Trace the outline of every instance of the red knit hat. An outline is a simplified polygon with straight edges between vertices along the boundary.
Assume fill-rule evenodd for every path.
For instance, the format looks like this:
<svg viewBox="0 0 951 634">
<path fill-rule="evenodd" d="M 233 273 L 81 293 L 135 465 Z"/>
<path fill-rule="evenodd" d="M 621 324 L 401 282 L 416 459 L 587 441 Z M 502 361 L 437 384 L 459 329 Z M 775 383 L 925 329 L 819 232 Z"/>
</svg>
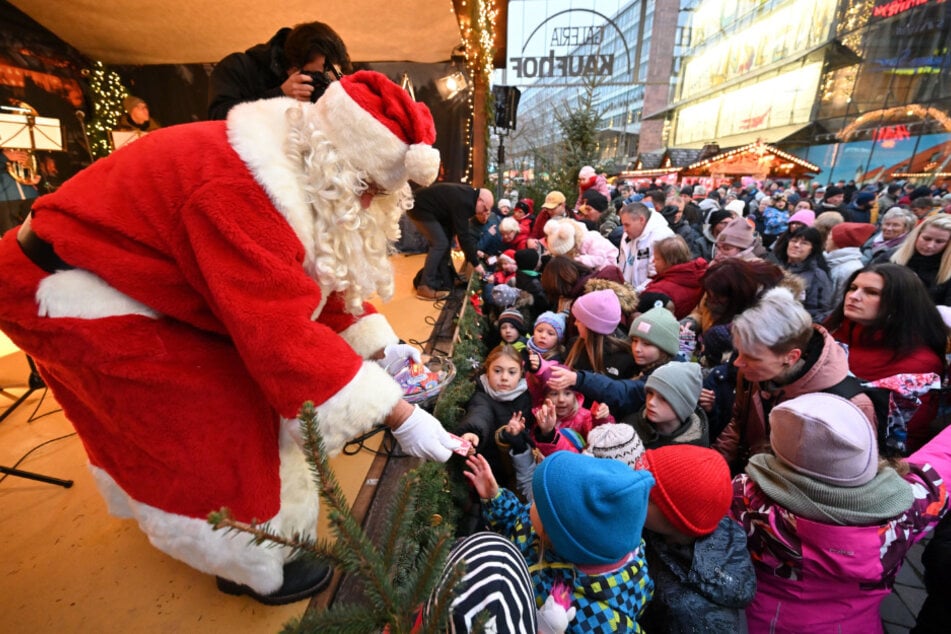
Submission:
<svg viewBox="0 0 951 634">
<path fill-rule="evenodd" d="M 729 468 L 724 458 L 717 451 L 699 446 L 679 444 L 646 450 L 643 457 L 644 465 L 654 476 L 656 483 L 650 494 L 650 500 L 676 529 L 688 536 L 701 537 L 713 532 L 730 507 L 733 491 Z"/>
<path fill-rule="evenodd" d="M 406 91 L 382 74 L 374 71 L 360 71 L 331 84 L 316 105 L 321 130 L 329 137 L 339 155 L 357 168 L 365 169 L 372 180 L 387 190 L 395 189 L 409 179 L 424 186 L 432 183 L 437 176 L 440 162 L 439 152 L 431 146 L 435 139 L 435 128 L 431 113 L 425 105 L 414 101 Z"/>
<path fill-rule="evenodd" d="M 856 247 L 860 247 L 875 233 L 876 229 L 874 225 L 867 223 L 844 222 L 832 227 L 831 234 L 832 240 L 837 248 Z"/>
</svg>

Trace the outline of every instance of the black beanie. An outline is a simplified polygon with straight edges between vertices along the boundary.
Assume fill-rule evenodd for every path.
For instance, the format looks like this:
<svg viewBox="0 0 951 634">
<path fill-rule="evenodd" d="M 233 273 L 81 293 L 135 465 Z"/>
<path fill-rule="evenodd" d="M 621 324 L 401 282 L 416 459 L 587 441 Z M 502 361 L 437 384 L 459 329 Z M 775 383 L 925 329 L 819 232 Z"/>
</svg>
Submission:
<svg viewBox="0 0 951 634">
<path fill-rule="evenodd" d="M 712 212 L 711 212 L 708 218 L 708 223 L 711 229 L 724 220 L 732 220 L 734 217 L 732 212 L 724 209 L 718 209 Z"/>
<path fill-rule="evenodd" d="M 518 270 L 536 271 L 539 263 L 539 255 L 537 251 L 533 249 L 519 249 L 515 255 L 515 259 Z"/>
</svg>

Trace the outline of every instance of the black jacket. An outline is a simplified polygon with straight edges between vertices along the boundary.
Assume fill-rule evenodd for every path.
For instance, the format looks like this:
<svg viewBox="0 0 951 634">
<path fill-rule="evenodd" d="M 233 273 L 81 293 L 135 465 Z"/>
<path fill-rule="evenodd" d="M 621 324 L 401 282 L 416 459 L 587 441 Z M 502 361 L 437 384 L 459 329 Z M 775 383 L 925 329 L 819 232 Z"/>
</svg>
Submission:
<svg viewBox="0 0 951 634">
<path fill-rule="evenodd" d="M 464 253 L 468 262 L 474 266 L 479 264 L 476 239 L 471 230 L 469 220 L 474 217 L 479 194 L 479 190 L 465 184 L 440 182 L 417 190 L 414 194 L 414 205 L 406 214 L 412 219 L 419 221 L 436 221 L 441 225 L 449 241 L 455 236 L 458 238 L 460 248 Z"/>
<path fill-rule="evenodd" d="M 287 65 L 283 50 L 285 41 L 292 28 L 285 27 L 279 30 L 267 43 L 254 46 L 242 53 L 232 53 L 221 60 L 215 67 L 210 75 L 208 119 L 225 119 L 229 110 L 238 103 L 282 96 L 281 86 L 287 78 Z"/>
</svg>

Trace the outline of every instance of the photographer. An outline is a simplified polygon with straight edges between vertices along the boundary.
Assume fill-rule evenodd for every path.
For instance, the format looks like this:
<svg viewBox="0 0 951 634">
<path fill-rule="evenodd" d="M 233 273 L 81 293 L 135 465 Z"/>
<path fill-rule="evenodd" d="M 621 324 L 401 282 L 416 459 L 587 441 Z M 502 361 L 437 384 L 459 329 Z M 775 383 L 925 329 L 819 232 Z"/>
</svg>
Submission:
<svg viewBox="0 0 951 634">
<path fill-rule="evenodd" d="M 282 96 L 287 96 L 302 101 L 316 101 L 331 82 L 352 71 L 349 55 L 343 41 L 331 27 L 321 22 L 310 22 L 297 25 L 292 29 L 287 27 L 281 29 L 265 44 L 259 44 L 242 53 L 232 53 L 220 61 L 211 72 L 209 94 L 209 119 L 225 119 L 230 109 L 238 103 Z"/>
</svg>

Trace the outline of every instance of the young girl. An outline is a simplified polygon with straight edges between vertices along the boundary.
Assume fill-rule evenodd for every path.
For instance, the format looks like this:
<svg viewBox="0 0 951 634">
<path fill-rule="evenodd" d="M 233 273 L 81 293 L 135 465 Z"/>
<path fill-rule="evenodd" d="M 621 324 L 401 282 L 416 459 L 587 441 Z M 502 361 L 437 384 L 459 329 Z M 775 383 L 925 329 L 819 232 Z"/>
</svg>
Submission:
<svg viewBox="0 0 951 634">
<path fill-rule="evenodd" d="M 538 398 L 533 395 L 535 424 L 531 429 L 526 427 L 523 419 L 515 417 L 504 427 L 498 430 L 496 440 L 502 450 L 508 452 L 512 460 L 519 493 L 531 502 L 531 481 L 536 461 L 557 451 L 564 450 L 579 453 L 586 447 L 589 433 L 595 426 L 615 422 L 606 404 L 595 404 L 589 409 L 583 407 L 584 396 L 571 389 L 549 389 Z M 533 445 L 537 452 L 531 450 Z"/>
<path fill-rule="evenodd" d="M 587 370 L 606 375 L 615 379 L 625 379 L 633 374 L 635 367 L 630 351 L 630 344 L 626 337 L 617 331 L 622 317 L 620 302 L 613 291 L 605 289 L 584 294 L 574 301 L 571 310 L 578 332 L 564 363 L 577 370 Z"/>
<path fill-rule="evenodd" d="M 514 346 L 502 343 L 489 353 L 484 363 L 485 371 L 479 378 L 475 392 L 468 402 L 465 415 L 459 425 L 459 435 L 470 442 L 477 451 L 485 456 L 495 470 L 503 466 L 494 438 L 497 429 L 507 424 L 516 415 L 533 422 L 531 401 L 523 374 L 523 358 Z"/>
<path fill-rule="evenodd" d="M 490 529 L 510 539 L 519 549 L 530 567 L 537 605 L 542 607 L 558 586 L 567 585 L 567 597 L 575 613 L 566 631 L 574 633 L 642 632 L 636 621 L 653 594 L 653 582 L 648 574 L 641 535 L 653 478 L 649 471 L 634 471 L 622 462 L 561 451 L 543 460 L 535 471 L 532 484 L 534 502 L 523 505 L 510 490 L 499 487 L 486 460 L 478 454 L 469 458 L 465 475 L 482 499 L 482 518 Z"/>
</svg>

